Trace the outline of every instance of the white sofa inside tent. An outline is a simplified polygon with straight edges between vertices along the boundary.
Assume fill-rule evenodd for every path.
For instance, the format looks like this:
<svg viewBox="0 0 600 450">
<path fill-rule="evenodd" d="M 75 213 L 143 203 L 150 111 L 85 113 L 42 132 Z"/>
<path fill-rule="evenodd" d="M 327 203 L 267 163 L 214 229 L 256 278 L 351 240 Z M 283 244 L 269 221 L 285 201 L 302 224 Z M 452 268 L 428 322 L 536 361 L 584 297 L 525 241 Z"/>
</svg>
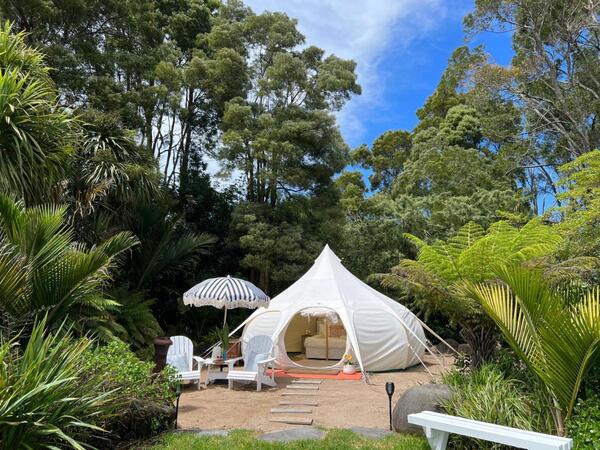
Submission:
<svg viewBox="0 0 600 450">
<path fill-rule="evenodd" d="M 343 365 L 342 355 L 352 353 L 355 362 L 362 371 L 386 371 L 407 368 L 419 363 L 426 348 L 426 338 L 419 319 L 407 308 L 364 283 L 347 270 L 329 247 L 325 247 L 313 265 L 301 278 L 272 300 L 267 308 L 259 308 L 243 323 L 242 348 L 253 336 L 268 335 L 273 341 L 276 366 L 283 369 L 304 368 L 337 368 Z M 298 351 L 305 352 L 302 362 L 289 356 Z"/>
</svg>

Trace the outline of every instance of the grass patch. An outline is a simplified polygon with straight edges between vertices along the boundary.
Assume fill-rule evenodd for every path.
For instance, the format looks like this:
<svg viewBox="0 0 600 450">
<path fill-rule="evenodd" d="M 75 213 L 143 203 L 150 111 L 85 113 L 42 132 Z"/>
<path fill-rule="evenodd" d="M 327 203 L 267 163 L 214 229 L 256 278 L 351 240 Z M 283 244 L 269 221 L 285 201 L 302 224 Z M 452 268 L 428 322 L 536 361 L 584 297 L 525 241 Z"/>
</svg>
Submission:
<svg viewBox="0 0 600 450">
<path fill-rule="evenodd" d="M 356 449 L 363 449 L 428 450 L 429 447 L 425 439 L 409 435 L 394 434 L 379 440 L 366 439 L 348 430 L 337 429 L 329 431 L 323 440 L 306 440 L 287 443 L 275 443 L 260 441 L 255 438 L 261 434 L 259 432 L 244 430 L 233 430 L 228 437 L 199 437 L 189 433 L 170 433 L 162 436 L 151 446 L 146 448 L 150 450 L 193 450 L 242 449 L 255 450 L 287 449 L 306 450 L 343 449 L 349 448 Z"/>
</svg>

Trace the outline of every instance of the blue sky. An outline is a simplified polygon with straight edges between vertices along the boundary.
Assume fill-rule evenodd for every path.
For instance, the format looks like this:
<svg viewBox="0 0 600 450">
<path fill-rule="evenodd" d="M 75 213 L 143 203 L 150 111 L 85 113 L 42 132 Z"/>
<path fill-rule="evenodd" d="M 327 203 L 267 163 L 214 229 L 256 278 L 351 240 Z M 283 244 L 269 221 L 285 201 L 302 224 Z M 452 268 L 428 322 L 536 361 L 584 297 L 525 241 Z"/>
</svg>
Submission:
<svg viewBox="0 0 600 450">
<path fill-rule="evenodd" d="M 357 70 L 363 94 L 354 98 L 336 115 L 345 140 L 352 148 L 364 143 L 369 144 L 383 132 L 393 129 L 412 129 L 417 121 L 415 113 L 435 88 L 451 54 L 455 48 L 465 43 L 462 21 L 463 16 L 473 8 L 473 0 L 246 0 L 245 3 L 258 13 L 267 10 L 283 11 L 297 19 L 299 28 L 307 36 L 307 44 L 318 46 L 341 57 L 354 59 L 358 64 Z M 510 35 L 487 33 L 471 41 L 469 45 L 484 44 L 496 63 L 508 64 L 512 55 Z"/>
</svg>

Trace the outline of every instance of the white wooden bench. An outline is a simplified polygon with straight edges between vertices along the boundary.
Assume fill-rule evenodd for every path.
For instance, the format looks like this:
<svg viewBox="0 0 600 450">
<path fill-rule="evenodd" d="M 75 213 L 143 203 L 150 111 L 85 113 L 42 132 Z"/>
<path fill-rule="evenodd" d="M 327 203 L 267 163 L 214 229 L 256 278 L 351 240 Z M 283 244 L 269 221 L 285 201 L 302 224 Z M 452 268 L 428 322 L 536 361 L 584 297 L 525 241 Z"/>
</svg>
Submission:
<svg viewBox="0 0 600 450">
<path fill-rule="evenodd" d="M 573 444 L 572 439 L 512 428 L 429 411 L 408 415 L 408 422 L 422 427 L 432 449 L 437 450 L 445 450 L 450 432 L 451 433 L 525 449 L 534 450 L 570 450 Z"/>
</svg>

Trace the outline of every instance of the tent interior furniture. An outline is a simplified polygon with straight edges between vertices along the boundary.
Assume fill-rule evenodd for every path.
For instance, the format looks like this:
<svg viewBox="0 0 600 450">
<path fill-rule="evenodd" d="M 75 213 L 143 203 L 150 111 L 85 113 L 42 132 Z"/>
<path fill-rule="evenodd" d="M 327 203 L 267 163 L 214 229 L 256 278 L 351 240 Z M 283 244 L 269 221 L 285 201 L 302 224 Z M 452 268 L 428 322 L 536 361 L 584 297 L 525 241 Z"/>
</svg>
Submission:
<svg viewBox="0 0 600 450">
<path fill-rule="evenodd" d="M 187 336 L 171 336 L 170 338 L 173 343 L 168 349 L 166 362 L 177 370 L 179 379 L 183 381 L 197 381 L 199 389 L 201 385 L 200 381 L 201 377 L 201 373 L 203 366 L 208 365 L 211 361 L 193 355 L 193 343 Z M 197 369 L 193 370 L 193 362 L 197 361 Z M 205 386 L 208 381 L 207 379 Z"/>
<path fill-rule="evenodd" d="M 327 370 L 343 368 L 343 353 L 350 353 L 364 376 L 367 371 L 387 371 L 407 368 L 423 362 L 422 357 L 427 348 L 425 333 L 420 320 L 404 306 L 370 287 L 347 270 L 329 247 L 325 247 L 311 268 L 298 280 L 270 301 L 269 305 L 258 309 L 237 328 L 242 329 L 242 355 L 254 336 L 269 336 L 274 343 L 273 355 L 277 369 L 291 370 L 303 368 L 322 367 L 316 364 L 299 365 L 295 356 L 304 352 L 304 361 L 328 361 Z"/>
<path fill-rule="evenodd" d="M 408 415 L 408 422 L 422 427 L 432 449 L 437 450 L 444 450 L 447 444 L 448 436 L 451 433 L 525 449 L 546 450 L 571 450 L 573 443 L 572 439 L 523 430 L 463 418 L 429 411 Z"/>
<path fill-rule="evenodd" d="M 233 382 L 255 382 L 257 386 L 257 391 L 261 391 L 262 383 L 272 387 L 276 386 L 274 375 L 275 371 L 274 363 L 276 359 L 270 356 L 273 350 L 273 342 L 269 336 L 259 335 L 252 338 L 246 345 L 243 357 L 229 360 L 230 364 L 229 369 L 226 376 L 228 381 L 229 389 L 233 389 Z M 243 359 L 244 363 L 243 370 L 233 370 L 233 364 L 240 359 Z M 270 375 L 267 375 L 267 368 L 270 368 Z"/>
<path fill-rule="evenodd" d="M 327 317 L 307 317 L 297 313 L 291 320 L 285 332 L 284 342 L 287 353 L 296 364 L 309 367 L 322 367 L 321 360 L 332 361 L 324 366 L 335 364 L 342 359 L 348 347 L 347 336 L 343 325 L 339 324 L 339 317 L 335 317 L 336 323 L 332 323 Z"/>
</svg>

